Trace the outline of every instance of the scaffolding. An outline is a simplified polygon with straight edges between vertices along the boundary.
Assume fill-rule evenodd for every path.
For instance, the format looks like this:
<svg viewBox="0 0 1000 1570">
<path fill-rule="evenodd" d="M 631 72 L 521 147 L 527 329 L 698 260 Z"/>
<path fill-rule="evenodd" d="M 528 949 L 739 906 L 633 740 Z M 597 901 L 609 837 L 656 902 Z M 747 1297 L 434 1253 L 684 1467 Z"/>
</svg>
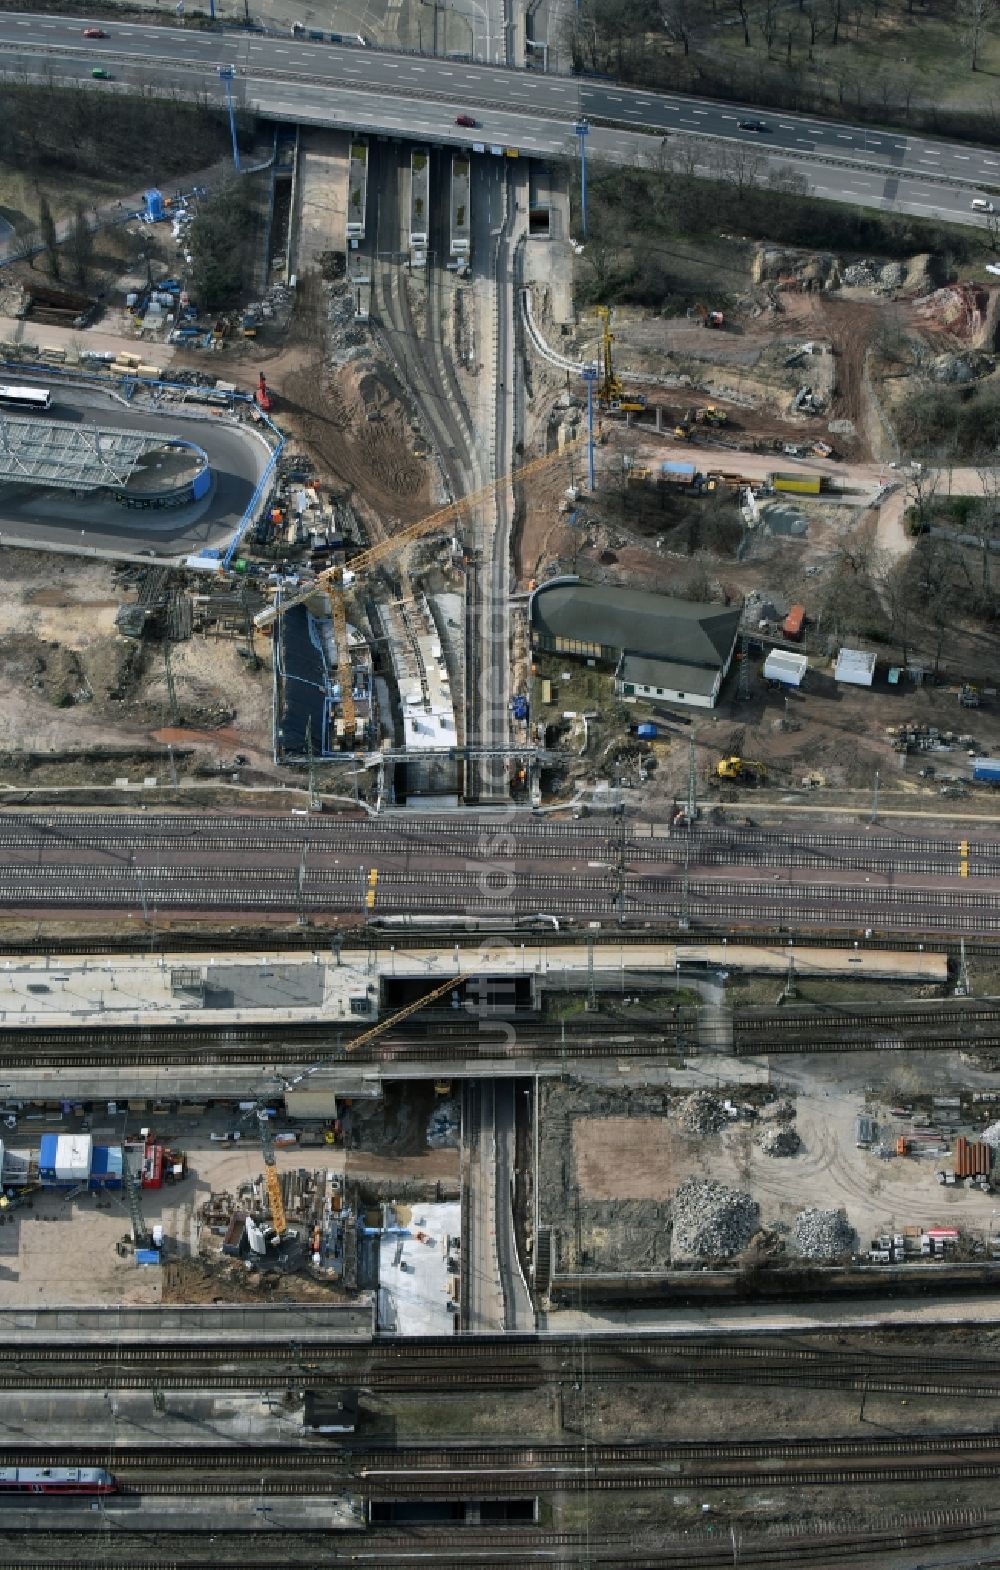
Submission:
<svg viewBox="0 0 1000 1570">
<path fill-rule="evenodd" d="M 170 444 L 172 438 L 135 431 L 106 429 L 98 426 L 25 418 L 13 418 L 0 413 L 0 482 L 34 484 L 80 491 L 126 487 L 141 458 Z"/>
</svg>

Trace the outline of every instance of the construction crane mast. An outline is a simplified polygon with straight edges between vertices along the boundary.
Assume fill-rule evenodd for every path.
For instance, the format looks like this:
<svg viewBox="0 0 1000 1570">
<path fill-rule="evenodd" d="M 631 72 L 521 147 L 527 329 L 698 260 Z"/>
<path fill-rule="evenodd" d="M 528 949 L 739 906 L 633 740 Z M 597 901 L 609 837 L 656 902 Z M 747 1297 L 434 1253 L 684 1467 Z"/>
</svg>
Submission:
<svg viewBox="0 0 1000 1570">
<path fill-rule="evenodd" d="M 268 1111 L 264 1102 L 258 1099 L 254 1108 L 265 1168 L 264 1175 L 268 1206 L 273 1230 L 280 1241 L 288 1229 Z M 380 1021 L 370 1029 L 346 1043 L 346 1051 L 351 1052 L 374 1041 L 400 1023 L 455 988 L 463 978 L 452 976 L 418 999 Z M 287 1092 L 315 1073 L 331 1060 L 327 1059 L 314 1065 L 283 1085 L 283 1091 Z"/>
<path fill-rule="evenodd" d="M 601 324 L 601 342 L 600 375 L 596 390 L 599 404 L 603 408 L 637 413 L 646 407 L 646 397 L 635 393 L 627 394 L 620 377 L 615 373 L 612 346 L 615 340 L 610 328 L 611 312 L 607 306 L 598 306 L 595 312 Z"/>
<path fill-rule="evenodd" d="M 412 543 L 441 528 L 490 498 L 502 486 L 520 481 L 552 464 L 585 439 L 582 435 L 558 451 L 545 455 L 430 514 L 396 533 L 392 538 L 372 546 L 353 557 L 348 568 L 352 580 L 368 572 Z M 329 599 L 335 634 L 338 678 L 347 744 L 355 739 L 356 715 L 353 693 L 353 668 L 349 650 L 346 610 L 344 601 L 345 569 L 339 565 L 324 569 L 310 585 L 287 598 L 277 600 L 254 617 L 254 624 L 261 629 L 270 627 L 291 609 L 308 601 L 318 591 L 325 591 Z"/>
</svg>

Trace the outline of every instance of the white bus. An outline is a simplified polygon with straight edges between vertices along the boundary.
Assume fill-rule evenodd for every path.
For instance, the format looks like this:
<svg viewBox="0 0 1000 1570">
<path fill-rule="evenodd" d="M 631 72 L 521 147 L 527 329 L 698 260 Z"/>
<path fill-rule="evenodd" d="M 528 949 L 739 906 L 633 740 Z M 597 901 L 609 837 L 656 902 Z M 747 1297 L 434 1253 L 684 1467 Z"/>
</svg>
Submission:
<svg viewBox="0 0 1000 1570">
<path fill-rule="evenodd" d="M 0 405 L 32 411 L 49 409 L 51 402 L 51 394 L 48 389 L 29 387 L 0 385 Z"/>
</svg>

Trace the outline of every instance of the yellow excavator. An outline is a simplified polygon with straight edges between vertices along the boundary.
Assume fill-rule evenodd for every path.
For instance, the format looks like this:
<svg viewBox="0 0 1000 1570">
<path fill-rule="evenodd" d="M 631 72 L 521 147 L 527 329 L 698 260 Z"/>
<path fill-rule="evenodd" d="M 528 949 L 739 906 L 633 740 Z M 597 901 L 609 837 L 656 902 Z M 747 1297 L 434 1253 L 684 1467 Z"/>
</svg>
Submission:
<svg viewBox="0 0 1000 1570">
<path fill-rule="evenodd" d="M 279 1242 L 287 1232 L 287 1222 L 279 1175 L 277 1170 L 274 1140 L 271 1134 L 269 1114 L 264 1101 L 257 1100 L 254 1109 L 263 1156 L 265 1185 L 272 1228 Z M 459 985 L 466 978 L 451 976 L 422 997 L 378 1022 L 375 1026 L 346 1043 L 345 1051 L 351 1052 L 371 1042 Z M 325 1064 L 319 1063 L 306 1070 L 284 1085 L 283 1090 L 287 1092 L 319 1070 Z"/>
<path fill-rule="evenodd" d="M 763 783 L 766 779 L 766 769 L 763 763 L 734 755 L 719 759 L 716 768 L 716 779 L 723 781 L 733 781 Z"/>
<path fill-rule="evenodd" d="M 586 439 L 582 434 L 558 450 L 537 459 L 400 530 L 389 539 L 372 546 L 352 558 L 347 569 L 353 580 L 425 536 L 445 526 L 490 498 L 503 485 L 516 483 L 548 467 Z M 353 670 L 348 642 L 346 609 L 344 596 L 345 569 L 338 565 L 326 569 L 306 588 L 273 603 L 255 616 L 254 623 L 258 629 L 268 628 L 291 609 L 308 601 L 319 591 L 325 591 L 329 600 L 334 629 L 345 744 L 349 747 L 355 740 L 356 713 L 353 695 Z"/>
</svg>

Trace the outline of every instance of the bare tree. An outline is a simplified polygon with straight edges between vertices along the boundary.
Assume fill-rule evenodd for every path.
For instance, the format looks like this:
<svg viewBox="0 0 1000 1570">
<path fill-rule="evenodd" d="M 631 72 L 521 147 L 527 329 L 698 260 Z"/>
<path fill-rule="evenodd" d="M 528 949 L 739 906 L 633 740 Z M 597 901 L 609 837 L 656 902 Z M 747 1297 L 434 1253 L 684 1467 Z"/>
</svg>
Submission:
<svg viewBox="0 0 1000 1570">
<path fill-rule="evenodd" d="M 94 252 L 94 237 L 83 204 L 79 202 L 76 206 L 73 227 L 69 236 L 69 249 L 72 260 L 75 281 L 82 287 L 85 287 Z"/>
<path fill-rule="evenodd" d="M 974 72 L 979 69 L 978 61 L 984 33 L 996 9 L 995 0 L 959 0 L 958 13 L 961 28 L 969 56 L 970 69 Z"/>
<path fill-rule="evenodd" d="M 682 46 L 684 56 L 689 57 L 695 11 L 696 0 L 662 0 L 664 29 L 669 40 Z"/>
<path fill-rule="evenodd" d="M 39 194 L 39 208 L 38 225 L 40 236 L 45 248 L 47 264 L 53 278 L 58 279 L 60 275 L 60 265 L 57 244 L 56 226 L 48 200 L 44 193 Z"/>
<path fill-rule="evenodd" d="M 751 44 L 749 17 L 747 11 L 746 0 L 735 0 L 736 6 L 743 30 L 745 46 L 749 48 Z"/>
<path fill-rule="evenodd" d="M 826 0 L 826 6 L 832 30 L 831 35 L 831 42 L 834 47 L 839 43 L 840 29 L 844 22 L 847 0 Z"/>
</svg>

